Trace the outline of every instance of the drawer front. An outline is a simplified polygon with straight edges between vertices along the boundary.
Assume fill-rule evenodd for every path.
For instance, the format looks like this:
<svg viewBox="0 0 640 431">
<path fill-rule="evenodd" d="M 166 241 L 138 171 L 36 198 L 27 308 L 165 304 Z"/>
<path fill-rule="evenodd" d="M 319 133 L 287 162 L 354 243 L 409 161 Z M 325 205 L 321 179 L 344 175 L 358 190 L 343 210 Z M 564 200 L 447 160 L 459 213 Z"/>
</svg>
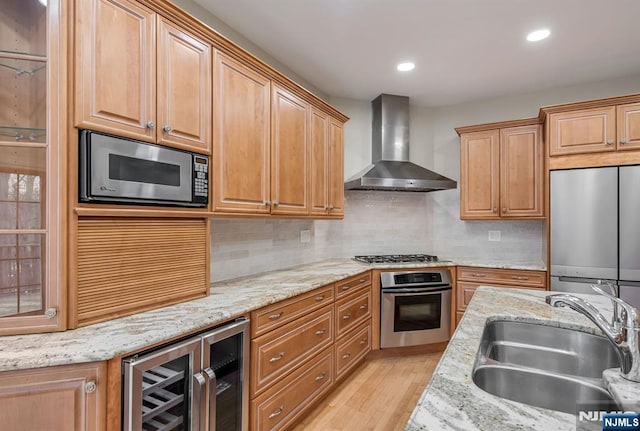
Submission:
<svg viewBox="0 0 640 431">
<path fill-rule="evenodd" d="M 457 293 L 457 302 L 456 306 L 457 310 L 462 311 L 466 309 L 476 289 L 483 284 L 463 282 L 458 282 L 456 287 Z"/>
<path fill-rule="evenodd" d="M 336 295 L 335 294 L 336 299 L 344 297 L 363 287 L 371 284 L 371 271 L 369 271 L 340 281 L 335 283 Z"/>
<path fill-rule="evenodd" d="M 252 338 L 262 335 L 271 330 L 290 322 L 315 310 L 333 302 L 334 292 L 334 285 L 329 285 L 278 303 L 262 308 L 251 313 L 252 331 Z"/>
<path fill-rule="evenodd" d="M 366 320 L 370 319 L 371 315 L 371 295 L 369 286 L 358 291 L 356 296 L 350 296 L 336 302 L 336 338 L 344 334 Z"/>
<path fill-rule="evenodd" d="M 468 267 L 458 267 L 457 280 L 478 282 L 482 284 L 489 284 L 493 283 L 504 284 L 537 288 L 546 288 L 546 271 L 517 270 Z"/>
<path fill-rule="evenodd" d="M 333 381 L 333 359 L 331 347 L 306 364 L 284 378 L 270 390 L 255 399 L 251 403 L 251 419 L 252 423 L 251 430 L 279 430 L 285 428 L 304 413 L 307 407 L 311 405 L 313 401 L 330 389 Z"/>
<path fill-rule="evenodd" d="M 251 384 L 253 395 L 257 394 L 265 389 L 269 385 L 285 374 L 289 372 L 297 366 L 333 343 L 333 311 L 331 306 L 325 307 L 256 339 L 251 342 L 252 373 Z"/>
<path fill-rule="evenodd" d="M 346 335 L 343 340 L 336 343 L 336 373 L 337 379 L 341 378 L 348 371 L 361 361 L 371 349 L 371 321 L 367 320 L 352 332 Z"/>
</svg>

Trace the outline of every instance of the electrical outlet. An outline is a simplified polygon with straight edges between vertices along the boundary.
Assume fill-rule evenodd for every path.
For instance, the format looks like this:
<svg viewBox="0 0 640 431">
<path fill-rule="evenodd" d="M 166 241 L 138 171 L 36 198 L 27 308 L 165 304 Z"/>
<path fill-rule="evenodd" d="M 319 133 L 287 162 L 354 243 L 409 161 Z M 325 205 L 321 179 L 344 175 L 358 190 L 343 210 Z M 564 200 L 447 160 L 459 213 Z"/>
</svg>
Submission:
<svg viewBox="0 0 640 431">
<path fill-rule="evenodd" d="M 300 233 L 300 243 L 310 243 L 311 241 L 311 234 L 310 230 L 301 230 Z"/>
<path fill-rule="evenodd" d="M 489 232 L 488 230 L 488 241 L 496 242 L 500 242 L 501 240 L 501 231 L 497 230 L 498 231 L 494 231 L 490 230 Z"/>
</svg>

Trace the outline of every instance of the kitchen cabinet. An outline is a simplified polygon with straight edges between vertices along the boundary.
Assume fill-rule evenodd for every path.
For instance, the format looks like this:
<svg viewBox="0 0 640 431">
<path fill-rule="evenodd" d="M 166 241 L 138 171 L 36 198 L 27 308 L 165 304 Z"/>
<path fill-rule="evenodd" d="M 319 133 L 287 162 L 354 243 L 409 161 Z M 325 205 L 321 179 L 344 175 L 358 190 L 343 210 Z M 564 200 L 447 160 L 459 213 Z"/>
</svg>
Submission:
<svg viewBox="0 0 640 431">
<path fill-rule="evenodd" d="M 64 269 L 65 244 L 63 233 L 66 193 L 64 189 L 66 174 L 66 107 L 63 103 L 67 79 L 63 61 L 66 57 L 66 42 L 62 26 L 65 22 L 64 8 L 59 0 L 50 0 L 46 6 L 33 1 L 8 0 L 3 2 L 0 17 L 0 118 L 0 335 L 64 330 L 66 323 L 65 290 L 66 276 Z"/>
<path fill-rule="evenodd" d="M 463 314 L 471 300 L 476 289 L 480 286 L 484 285 L 496 287 L 535 289 L 547 290 L 547 281 L 546 271 L 502 269 L 490 268 L 468 267 L 458 267 L 456 272 L 457 274 L 456 289 L 456 325 L 460 322 Z"/>
<path fill-rule="evenodd" d="M 460 219 L 477 220 L 529 218 L 540 218 L 544 217 L 543 198 L 543 165 L 541 128 L 538 124 L 469 132 L 461 134 L 461 190 Z"/>
<path fill-rule="evenodd" d="M 308 142 L 309 104 L 300 98 L 276 85 L 272 85 L 271 130 L 271 213 L 283 215 L 307 215 L 309 211 L 309 196 L 308 189 L 310 154 Z"/>
<path fill-rule="evenodd" d="M 592 153 L 600 153 L 640 149 L 640 103 L 631 103 L 614 106 L 608 106 L 565 112 L 559 112 L 550 114 L 548 119 L 549 123 L 550 137 L 549 155 L 553 156 Z"/>
<path fill-rule="evenodd" d="M 2 418 L 2 430 L 7 431 L 38 430 L 100 431 L 106 429 L 106 363 L 89 363 L 83 364 L 16 371 L 0 372 L 0 418 Z"/>
<path fill-rule="evenodd" d="M 344 213 L 343 204 L 344 200 L 343 149 L 343 124 L 332 118 L 327 114 L 312 107 L 310 126 L 311 161 L 310 194 L 310 215 L 322 216 L 342 217 Z"/>
<path fill-rule="evenodd" d="M 372 294 L 371 271 L 336 283 L 335 287 L 336 291 L 335 313 L 336 325 L 335 361 L 336 382 L 341 380 L 363 360 L 367 353 L 371 351 L 372 341 Z"/>
<path fill-rule="evenodd" d="M 89 0 L 76 2 L 75 55 L 76 84 L 75 101 L 75 126 L 209 154 L 210 150 L 211 81 L 211 48 L 208 44 L 161 17 L 142 4 L 132 0 Z"/>
</svg>

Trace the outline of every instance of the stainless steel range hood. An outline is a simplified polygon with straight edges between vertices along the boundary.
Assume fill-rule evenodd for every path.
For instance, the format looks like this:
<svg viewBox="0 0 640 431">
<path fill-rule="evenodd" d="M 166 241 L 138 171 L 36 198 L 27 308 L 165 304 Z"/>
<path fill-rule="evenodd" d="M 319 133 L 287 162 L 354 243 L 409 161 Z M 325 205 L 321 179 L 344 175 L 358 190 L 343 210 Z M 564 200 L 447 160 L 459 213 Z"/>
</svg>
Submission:
<svg viewBox="0 0 640 431">
<path fill-rule="evenodd" d="M 424 168 L 409 161 L 409 97 L 382 94 L 372 101 L 372 107 L 373 115 L 372 164 L 345 182 L 345 190 L 369 190 L 426 192 L 457 188 L 457 182 Z"/>
</svg>

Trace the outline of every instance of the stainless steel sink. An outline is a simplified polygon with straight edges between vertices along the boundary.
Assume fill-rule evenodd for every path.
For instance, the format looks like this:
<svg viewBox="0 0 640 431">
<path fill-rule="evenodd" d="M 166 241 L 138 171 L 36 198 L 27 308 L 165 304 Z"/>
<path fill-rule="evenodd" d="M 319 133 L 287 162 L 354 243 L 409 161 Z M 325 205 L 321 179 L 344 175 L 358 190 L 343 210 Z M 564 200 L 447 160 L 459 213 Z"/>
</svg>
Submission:
<svg viewBox="0 0 640 431">
<path fill-rule="evenodd" d="M 589 410 L 615 410 L 619 409 L 613 398 L 608 391 L 598 384 L 570 376 L 551 374 L 538 370 L 512 367 L 507 365 L 485 365 L 474 369 L 473 380 L 476 385 L 485 391 L 500 397 L 538 407 L 574 414 L 580 410 L 579 402 L 589 402 Z"/>
<path fill-rule="evenodd" d="M 617 368 L 619 365 L 617 352 L 605 337 L 569 329 L 522 322 L 504 321 L 494 321 L 486 324 L 481 343 L 480 350 L 487 358 L 503 363 L 508 363 L 540 369 L 546 371 L 584 377 L 601 378 L 604 370 L 610 368 Z"/>
<path fill-rule="evenodd" d="M 590 406 L 605 410 L 617 407 L 615 401 L 603 385 L 602 372 L 606 369 L 619 367 L 618 354 L 606 338 L 570 329 L 553 327 L 538 324 L 500 320 L 487 323 L 484 330 L 473 371 L 472 379 L 477 386 L 489 393 L 508 399 L 539 407 L 575 414 L 579 402 L 590 402 Z"/>
</svg>

